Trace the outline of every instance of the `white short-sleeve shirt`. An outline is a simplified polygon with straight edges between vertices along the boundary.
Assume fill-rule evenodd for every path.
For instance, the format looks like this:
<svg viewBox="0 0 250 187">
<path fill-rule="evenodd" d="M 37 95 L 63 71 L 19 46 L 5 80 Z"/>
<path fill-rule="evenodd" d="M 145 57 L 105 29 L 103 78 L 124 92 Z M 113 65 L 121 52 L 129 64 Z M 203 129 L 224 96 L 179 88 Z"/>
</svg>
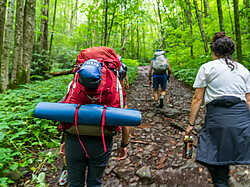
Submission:
<svg viewBox="0 0 250 187">
<path fill-rule="evenodd" d="M 230 68 L 229 68 L 224 59 L 217 59 L 204 64 L 200 68 L 196 77 L 193 87 L 196 88 L 205 88 L 205 94 L 204 98 L 205 104 L 207 104 L 217 98 L 225 95 L 230 96 L 235 96 L 240 98 L 246 101 L 246 93 L 250 93 L 250 74 L 248 70 L 241 64 L 237 62 L 233 62 L 235 68 L 232 72 Z"/>
</svg>

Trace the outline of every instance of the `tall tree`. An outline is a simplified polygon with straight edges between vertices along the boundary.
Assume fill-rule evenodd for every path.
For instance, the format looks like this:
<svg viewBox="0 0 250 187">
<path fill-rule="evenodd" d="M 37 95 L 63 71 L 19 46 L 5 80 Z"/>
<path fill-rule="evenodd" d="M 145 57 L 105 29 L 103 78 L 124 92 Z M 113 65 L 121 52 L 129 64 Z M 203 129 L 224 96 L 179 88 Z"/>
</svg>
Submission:
<svg viewBox="0 0 250 187">
<path fill-rule="evenodd" d="M 185 30 L 185 18 L 186 20 L 185 16 L 186 12 L 186 8 L 187 7 L 183 6 L 183 4 L 182 0 L 179 0 L 179 2 L 182 12 L 181 10 L 182 14 L 182 20 L 181 18 L 182 22 L 182 26 L 183 26 L 182 30 Z"/>
<path fill-rule="evenodd" d="M 34 19 L 36 15 L 36 0 L 26 0 L 25 4 L 24 13 L 24 25 L 23 30 L 24 34 L 23 37 L 24 41 L 23 48 L 23 65 L 18 70 L 20 75 L 21 74 L 23 73 L 23 77 L 26 77 L 26 82 L 29 82 L 30 80 L 30 70 L 32 59 L 32 54 L 34 43 L 34 37 L 35 31 L 34 33 L 35 27 L 35 19 Z"/>
<path fill-rule="evenodd" d="M 208 48 L 207 39 L 202 25 L 200 15 L 199 15 L 197 2 L 198 1 L 194 0 L 193 1 L 195 8 L 196 16 L 198 23 L 200 31 L 204 45 L 204 49 L 206 54 L 208 53 Z"/>
<path fill-rule="evenodd" d="M 189 25 L 190 31 L 190 36 L 191 40 L 190 47 L 190 54 L 192 58 L 193 56 L 193 27 L 192 18 L 191 5 L 189 0 L 185 0 L 185 3 L 187 7 L 186 6 L 186 11 L 187 21 Z"/>
<path fill-rule="evenodd" d="M 104 16 L 105 14 L 104 28 L 104 46 L 108 45 L 107 44 L 107 40 L 108 32 L 107 34 L 108 30 L 108 0 L 104 0 L 105 6 L 105 12 Z"/>
<path fill-rule="evenodd" d="M 206 0 L 203 0 L 204 9 L 205 19 L 208 15 L 208 10 L 206 9 L 208 9 Z"/>
<path fill-rule="evenodd" d="M 40 59 L 38 63 L 39 65 L 39 73 L 41 76 L 45 76 L 50 70 L 51 69 L 51 65 L 49 61 L 48 50 L 48 34 L 49 16 L 49 4 L 50 0 L 41 0 L 41 6 L 40 13 L 41 17 L 40 22 L 40 31 L 36 45 L 36 49 L 38 54 L 40 54 Z M 65 23 L 64 25 L 66 25 Z M 41 62 L 43 63 L 40 63 Z"/>
<path fill-rule="evenodd" d="M 0 57 L 1 55 L 3 41 L 4 31 L 5 18 L 6 12 L 6 6 L 7 0 L 0 0 Z M 0 65 L 1 63 L 1 58 L 0 60 Z"/>
<path fill-rule="evenodd" d="M 93 25 L 98 25 L 97 14 L 97 9 L 99 6 L 99 1 L 98 0 L 94 0 L 93 4 L 94 3 L 95 3 L 94 12 L 93 21 Z M 96 46 L 95 45 L 96 37 L 96 29 L 94 29 L 92 33 L 91 31 L 92 35 L 92 47 Z"/>
<path fill-rule="evenodd" d="M 228 9 L 231 26 L 231 28 L 233 35 L 233 39 L 235 34 L 234 31 L 234 26 L 231 14 L 231 7 L 229 1 L 230 0 L 227 0 Z"/>
<path fill-rule="evenodd" d="M 217 6 L 219 19 L 220 31 L 225 31 L 223 21 L 223 14 L 222 9 L 221 0 L 217 0 Z"/>
<path fill-rule="evenodd" d="M 180 29 L 181 29 L 180 20 L 179 19 L 177 7 L 176 2 L 176 0 L 174 0 L 175 7 L 175 11 L 178 23 Z"/>
<path fill-rule="evenodd" d="M 17 0 L 16 8 L 15 27 L 15 36 L 14 40 L 15 44 L 14 43 L 13 59 L 12 63 L 11 82 L 11 87 L 17 84 L 24 83 L 25 83 L 25 80 L 20 73 L 22 72 L 18 71 L 21 65 L 22 67 L 23 63 L 23 25 L 24 7 L 24 0 Z"/>
<path fill-rule="evenodd" d="M 1 76 L 0 89 L 1 91 L 5 91 L 7 88 L 9 81 L 9 76 L 8 78 L 9 72 L 9 60 L 11 48 L 12 40 L 13 26 L 14 18 L 15 0 L 9 0 L 8 4 L 7 15 L 7 19 L 6 24 L 4 28 L 4 38 L 2 52 L 0 57 L 1 59 Z"/>
<path fill-rule="evenodd" d="M 249 18 L 249 10 L 250 12 L 249 4 L 249 0 L 245 0 L 245 11 L 246 23 L 247 29 L 246 29 L 248 34 L 248 38 L 249 40 L 250 33 Z"/>
<path fill-rule="evenodd" d="M 137 36 L 136 34 L 137 38 L 137 54 L 136 55 L 137 59 L 140 59 L 140 36 L 139 25 L 139 21 L 137 16 L 136 24 L 136 28 Z"/>
<path fill-rule="evenodd" d="M 118 8 L 116 4 L 113 4 L 113 10 L 112 14 L 111 21 L 108 31 L 107 41 L 107 45 L 109 45 L 110 38 L 112 30 L 112 28 L 114 23 L 115 17 L 116 19 L 116 14 L 117 8 Z"/>
<path fill-rule="evenodd" d="M 52 30 L 50 39 L 49 50 L 49 57 L 51 57 L 51 53 L 53 40 L 54 34 L 55 24 L 56 12 L 57 4 L 57 0 L 55 0 L 54 9 L 53 17 Z"/>
<path fill-rule="evenodd" d="M 74 0 L 72 3 L 72 7 L 70 21 L 70 34 L 72 34 L 73 24 L 73 20 L 75 16 L 77 10 L 78 4 L 78 0 L 76 0 L 74 5 Z"/>
<path fill-rule="evenodd" d="M 203 5 L 202 0 L 200 0 L 201 7 L 200 5 L 201 9 L 200 13 L 201 11 L 201 20 L 203 17 Z"/>
<path fill-rule="evenodd" d="M 39 48 L 39 53 L 47 52 L 48 48 L 48 30 L 49 14 L 49 0 L 41 0 L 41 12 L 40 29 L 40 34 L 38 38 Z"/>
<path fill-rule="evenodd" d="M 161 12 L 160 8 L 161 6 L 160 5 L 160 1 L 158 0 L 156 0 L 157 5 L 158 15 L 160 25 L 161 39 L 161 48 L 164 49 L 166 48 L 165 39 L 165 35 L 164 37 L 165 33 L 163 25 Z"/>
<path fill-rule="evenodd" d="M 207 0 L 207 7 L 210 12 L 209 0 Z"/>
<path fill-rule="evenodd" d="M 240 28 L 239 13 L 239 9 L 238 4 L 239 4 L 238 0 L 233 0 L 234 8 L 234 14 L 235 26 L 236 40 L 237 56 L 239 62 L 242 62 L 242 52 L 241 37 Z"/>
</svg>

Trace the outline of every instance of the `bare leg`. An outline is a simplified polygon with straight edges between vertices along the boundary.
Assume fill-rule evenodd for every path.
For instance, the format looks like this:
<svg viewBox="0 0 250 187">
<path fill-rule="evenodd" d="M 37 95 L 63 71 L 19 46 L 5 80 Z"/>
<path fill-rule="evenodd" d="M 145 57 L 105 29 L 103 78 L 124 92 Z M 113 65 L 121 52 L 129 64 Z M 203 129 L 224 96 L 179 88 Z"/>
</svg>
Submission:
<svg viewBox="0 0 250 187">
<path fill-rule="evenodd" d="M 158 90 L 154 90 L 153 93 L 154 97 L 154 101 L 156 101 L 156 103 L 159 99 L 158 92 Z"/>
<path fill-rule="evenodd" d="M 166 94 L 166 90 L 162 90 L 161 92 L 161 96 L 164 96 L 164 98 Z"/>
</svg>

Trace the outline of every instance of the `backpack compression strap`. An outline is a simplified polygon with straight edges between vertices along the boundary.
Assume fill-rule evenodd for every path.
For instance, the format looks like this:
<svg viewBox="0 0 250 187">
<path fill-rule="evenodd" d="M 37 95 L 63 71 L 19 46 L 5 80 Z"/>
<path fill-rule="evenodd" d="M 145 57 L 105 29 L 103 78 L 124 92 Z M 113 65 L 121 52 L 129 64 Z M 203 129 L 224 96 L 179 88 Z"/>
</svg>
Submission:
<svg viewBox="0 0 250 187">
<path fill-rule="evenodd" d="M 78 103 L 75 111 L 75 126 L 78 138 L 78 139 L 80 143 L 80 144 L 82 147 L 85 153 L 87 158 L 88 158 L 88 155 L 86 150 L 80 138 L 80 137 L 77 125 L 78 116 L 79 112 L 78 114 L 79 110 L 79 109 L 81 105 L 79 104 Z"/>
<path fill-rule="evenodd" d="M 104 149 L 105 154 L 107 151 L 105 140 L 104 135 L 104 129 L 105 121 L 105 117 L 107 106 L 108 105 L 104 105 L 102 115 L 101 128 L 102 134 L 102 138 Z"/>
</svg>

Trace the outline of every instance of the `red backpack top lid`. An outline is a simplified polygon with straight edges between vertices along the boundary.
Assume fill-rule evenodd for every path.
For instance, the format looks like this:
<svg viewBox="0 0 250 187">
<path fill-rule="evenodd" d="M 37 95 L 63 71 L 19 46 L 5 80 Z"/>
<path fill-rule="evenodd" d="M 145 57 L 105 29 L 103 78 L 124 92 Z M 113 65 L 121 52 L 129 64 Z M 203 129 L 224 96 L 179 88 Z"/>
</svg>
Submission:
<svg viewBox="0 0 250 187">
<path fill-rule="evenodd" d="M 121 65 L 120 61 L 118 57 L 112 48 L 110 48 L 103 46 L 99 46 L 101 47 L 94 47 L 85 49 L 81 51 L 77 58 L 76 62 L 77 66 L 79 64 L 81 64 L 90 59 L 95 59 L 99 61 L 99 62 L 103 62 L 110 68 L 119 70 Z"/>
</svg>

